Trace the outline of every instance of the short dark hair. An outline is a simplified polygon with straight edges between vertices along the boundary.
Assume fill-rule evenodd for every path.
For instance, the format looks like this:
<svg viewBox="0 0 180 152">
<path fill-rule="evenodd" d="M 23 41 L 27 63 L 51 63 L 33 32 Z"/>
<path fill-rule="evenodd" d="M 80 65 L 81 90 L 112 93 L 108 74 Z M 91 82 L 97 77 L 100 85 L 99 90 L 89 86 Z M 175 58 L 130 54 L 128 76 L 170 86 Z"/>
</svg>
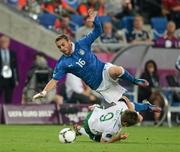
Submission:
<svg viewBox="0 0 180 152">
<path fill-rule="evenodd" d="M 132 126 L 138 123 L 139 122 L 139 118 L 137 112 L 129 110 L 125 110 L 127 111 L 124 111 L 121 117 L 121 121 L 122 123 L 126 123 L 126 125 L 127 127 Z"/>
<path fill-rule="evenodd" d="M 59 35 L 55 40 L 55 42 L 60 41 L 58 40 L 64 39 L 68 41 L 69 39 L 69 37 L 67 35 L 63 34 L 61 35 Z"/>
</svg>

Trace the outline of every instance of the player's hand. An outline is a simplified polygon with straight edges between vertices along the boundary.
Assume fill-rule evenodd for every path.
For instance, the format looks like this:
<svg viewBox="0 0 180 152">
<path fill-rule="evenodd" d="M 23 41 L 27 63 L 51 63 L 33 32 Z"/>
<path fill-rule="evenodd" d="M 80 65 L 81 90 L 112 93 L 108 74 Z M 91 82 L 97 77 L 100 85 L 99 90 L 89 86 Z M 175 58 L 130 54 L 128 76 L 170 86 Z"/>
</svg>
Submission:
<svg viewBox="0 0 180 152">
<path fill-rule="evenodd" d="M 95 18 L 97 14 L 97 11 L 92 10 L 94 9 L 89 9 L 88 12 L 88 16 L 87 21 L 90 22 L 94 22 Z"/>
<path fill-rule="evenodd" d="M 39 99 L 45 97 L 47 93 L 46 91 L 43 91 L 33 96 L 33 100 Z"/>
<path fill-rule="evenodd" d="M 128 138 L 128 134 L 126 133 L 122 134 L 119 135 L 120 140 L 123 140 Z"/>
<path fill-rule="evenodd" d="M 142 87 L 144 87 L 149 86 L 149 82 L 147 80 L 143 79 L 136 79 L 135 82 L 136 84 Z"/>
</svg>

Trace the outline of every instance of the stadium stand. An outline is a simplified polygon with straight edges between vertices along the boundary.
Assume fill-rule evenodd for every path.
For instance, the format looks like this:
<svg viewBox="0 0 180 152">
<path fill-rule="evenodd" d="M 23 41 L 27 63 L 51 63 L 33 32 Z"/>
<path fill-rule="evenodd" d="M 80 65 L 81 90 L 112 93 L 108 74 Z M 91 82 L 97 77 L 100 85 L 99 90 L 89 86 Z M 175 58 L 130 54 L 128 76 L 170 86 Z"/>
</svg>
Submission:
<svg viewBox="0 0 180 152">
<path fill-rule="evenodd" d="M 132 32 L 133 28 L 133 21 L 134 17 L 130 16 L 125 16 L 124 18 L 123 16 L 121 23 L 121 27 L 126 29 L 127 30 L 127 34 L 128 33 Z"/>
<path fill-rule="evenodd" d="M 49 29 L 53 29 L 56 19 L 57 19 L 55 15 L 48 13 L 50 12 L 44 12 L 46 13 L 39 14 L 38 19 L 39 23 L 44 26 L 44 27 Z"/>
<path fill-rule="evenodd" d="M 161 17 L 155 17 L 151 18 L 151 25 L 153 29 L 153 33 L 154 39 L 157 39 L 164 35 L 164 34 L 166 30 L 167 22 L 168 24 L 167 18 Z"/>
<path fill-rule="evenodd" d="M 112 17 L 110 16 L 100 16 L 100 20 L 103 25 L 105 22 L 111 22 L 112 21 Z"/>
<path fill-rule="evenodd" d="M 80 0 L 65 0 L 65 2 L 75 9 L 77 9 L 80 3 Z"/>
<path fill-rule="evenodd" d="M 77 26 L 82 26 L 83 24 L 83 20 L 84 20 L 82 16 L 74 14 L 70 15 L 71 20 L 73 23 L 79 25 Z"/>
</svg>

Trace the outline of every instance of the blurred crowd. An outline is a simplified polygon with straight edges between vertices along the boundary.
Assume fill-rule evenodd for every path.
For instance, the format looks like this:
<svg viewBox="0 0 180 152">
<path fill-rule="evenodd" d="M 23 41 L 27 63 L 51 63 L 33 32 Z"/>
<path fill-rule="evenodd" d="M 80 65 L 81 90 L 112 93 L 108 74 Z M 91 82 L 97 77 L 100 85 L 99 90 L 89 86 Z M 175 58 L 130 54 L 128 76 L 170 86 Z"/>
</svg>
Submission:
<svg viewBox="0 0 180 152">
<path fill-rule="evenodd" d="M 55 31 L 59 33 L 64 33 L 68 35 L 73 39 L 77 39 L 81 37 L 93 29 L 93 24 L 86 21 L 87 16 L 87 12 L 89 8 L 93 9 L 97 11 L 99 15 L 103 25 L 104 32 L 100 38 L 95 42 L 102 44 L 108 43 L 137 44 L 141 44 L 143 43 L 153 45 L 157 47 L 177 48 L 180 47 L 180 31 L 179 29 L 180 25 L 179 21 L 180 17 L 180 0 L 114 0 L 5 0 L 10 5 L 14 5 L 18 9 L 26 13 L 35 20 L 47 28 Z M 109 48 L 101 48 L 97 49 L 96 47 L 95 51 L 101 51 L 105 49 L 109 51 L 116 51 L 116 49 L 109 50 Z"/>
</svg>

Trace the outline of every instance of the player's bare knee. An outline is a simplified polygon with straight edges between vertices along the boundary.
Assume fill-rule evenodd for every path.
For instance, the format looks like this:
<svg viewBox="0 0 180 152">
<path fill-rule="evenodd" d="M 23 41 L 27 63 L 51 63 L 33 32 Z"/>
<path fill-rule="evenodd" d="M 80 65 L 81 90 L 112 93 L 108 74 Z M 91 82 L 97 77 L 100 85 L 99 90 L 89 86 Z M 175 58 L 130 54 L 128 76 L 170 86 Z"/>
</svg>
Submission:
<svg viewBox="0 0 180 152">
<path fill-rule="evenodd" d="M 114 79 L 116 79 L 121 76 L 124 72 L 124 68 L 120 66 L 114 66 L 110 68 L 109 67 L 109 72 L 110 76 Z"/>
</svg>

